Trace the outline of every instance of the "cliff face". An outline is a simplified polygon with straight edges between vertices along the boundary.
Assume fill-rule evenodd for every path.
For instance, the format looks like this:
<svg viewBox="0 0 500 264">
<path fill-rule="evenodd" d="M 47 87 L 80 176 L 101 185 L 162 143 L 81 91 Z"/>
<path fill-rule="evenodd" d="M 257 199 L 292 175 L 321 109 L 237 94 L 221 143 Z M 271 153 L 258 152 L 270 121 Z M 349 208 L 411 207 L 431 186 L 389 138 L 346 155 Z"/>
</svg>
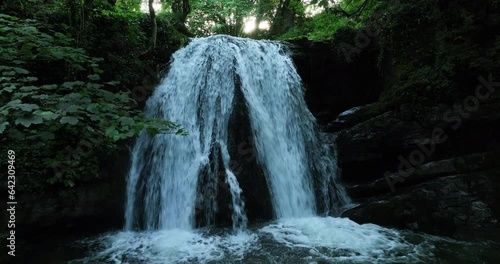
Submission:
<svg viewBox="0 0 500 264">
<path fill-rule="evenodd" d="M 464 238 L 498 238 L 500 211 L 499 197 L 500 187 L 500 99 L 496 90 L 500 90 L 494 76 L 482 78 L 483 91 L 489 96 L 475 96 L 467 97 L 453 105 L 415 106 L 404 104 L 392 110 L 382 111 L 374 104 L 367 103 L 377 102 L 379 92 L 385 84 L 383 79 L 376 76 L 376 67 L 370 68 L 369 52 L 365 54 L 366 63 L 345 63 L 326 48 L 327 43 L 295 42 L 294 58 L 299 72 L 303 78 L 309 107 L 322 126 L 323 132 L 336 135 L 337 159 L 342 179 L 357 206 L 346 211 L 342 215 L 360 223 L 373 223 L 385 226 L 423 231 L 429 233 Z M 355 64 L 362 64 L 366 67 L 363 71 Z"/>
<path fill-rule="evenodd" d="M 492 98 L 459 124 L 442 117 L 449 111 L 445 106 L 440 106 L 423 109 L 418 113 L 401 111 L 397 112 L 390 111 L 340 130 L 337 139 L 339 166 L 343 169 L 342 178 L 347 185 L 351 197 L 361 205 L 349 210 L 342 215 L 362 223 L 369 222 L 393 227 L 414 229 L 437 234 L 468 237 L 477 233 L 470 231 L 491 230 L 483 234 L 495 233 L 499 227 L 498 220 L 500 209 L 498 202 L 500 186 L 500 140 L 500 100 Z"/>
</svg>

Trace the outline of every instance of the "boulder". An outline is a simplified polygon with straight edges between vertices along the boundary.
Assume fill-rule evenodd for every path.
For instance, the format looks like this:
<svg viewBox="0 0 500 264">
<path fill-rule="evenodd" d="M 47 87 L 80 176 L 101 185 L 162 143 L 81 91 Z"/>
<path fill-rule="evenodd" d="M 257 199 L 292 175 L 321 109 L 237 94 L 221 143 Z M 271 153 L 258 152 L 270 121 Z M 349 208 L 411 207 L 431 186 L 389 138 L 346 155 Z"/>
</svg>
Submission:
<svg viewBox="0 0 500 264">
<path fill-rule="evenodd" d="M 499 205 L 499 195 L 500 181 L 498 177 L 500 173 L 500 167 L 495 169 L 438 178 L 403 190 L 396 194 L 392 194 L 345 211 L 342 215 L 360 223 L 373 223 L 385 226 L 406 229 L 418 230 L 430 233 L 455 237 L 466 238 L 462 233 L 466 234 L 470 230 L 479 230 L 490 229 L 497 233 L 500 227 L 498 220 L 500 216 Z"/>
<path fill-rule="evenodd" d="M 341 170 L 341 176 L 351 197 L 357 206 L 342 213 L 342 216 L 348 217 L 359 223 L 373 223 L 390 227 L 418 230 L 434 234 L 445 235 L 460 238 L 478 238 L 483 239 L 491 234 L 500 234 L 498 220 L 500 216 L 499 196 L 500 190 L 500 144 L 500 100 L 495 98 L 482 102 L 477 110 L 468 112 L 456 112 L 456 106 L 439 105 L 414 111 L 407 105 L 402 105 L 399 109 L 372 116 L 356 110 L 338 118 L 345 124 L 337 134 L 338 163 Z"/>
<path fill-rule="evenodd" d="M 397 111 L 389 111 L 373 117 L 354 125 L 352 120 L 362 120 L 367 117 L 355 112 L 343 117 L 348 126 L 338 132 L 337 138 L 338 160 L 339 166 L 342 170 L 342 179 L 349 184 L 357 184 L 368 183 L 384 177 L 385 173 L 397 171 L 401 167 L 416 167 L 430 161 L 445 159 L 473 153 L 489 151 L 500 148 L 500 99 L 483 102 L 476 111 L 468 113 L 465 117 L 451 111 L 453 107 L 441 105 L 414 111 L 407 105 L 403 106 Z"/>
</svg>

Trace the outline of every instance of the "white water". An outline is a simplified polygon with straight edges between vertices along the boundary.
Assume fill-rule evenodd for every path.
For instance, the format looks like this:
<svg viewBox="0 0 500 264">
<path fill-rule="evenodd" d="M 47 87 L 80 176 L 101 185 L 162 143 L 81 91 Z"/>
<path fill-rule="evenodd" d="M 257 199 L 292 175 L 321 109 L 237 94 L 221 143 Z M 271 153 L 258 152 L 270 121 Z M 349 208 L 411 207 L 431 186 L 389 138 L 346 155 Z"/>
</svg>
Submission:
<svg viewBox="0 0 500 264">
<path fill-rule="evenodd" d="M 284 54 L 283 48 L 279 43 L 250 41 L 246 40 L 246 44 L 243 52 L 237 54 L 238 67 L 237 72 L 241 78 L 242 89 L 249 108 L 250 118 L 258 156 L 260 162 L 264 167 L 271 190 L 271 197 L 277 218 L 311 216 L 316 214 L 316 208 L 310 163 L 306 145 L 310 144 L 315 137 L 314 118 L 308 110 L 304 100 L 300 78 L 296 72 L 290 57 Z"/>
<path fill-rule="evenodd" d="M 93 249 L 87 257 L 69 262 L 73 264 L 94 263 L 112 263 L 116 264 L 139 263 L 157 264 L 178 263 L 324 263 L 466 263 L 479 263 L 479 259 L 472 258 L 481 256 L 481 250 L 486 248 L 493 253 L 497 251 L 487 244 L 477 244 L 460 242 L 449 239 L 384 228 L 373 224 L 359 225 L 348 219 L 325 217 L 298 218 L 282 219 L 260 228 L 251 228 L 243 232 L 235 233 L 224 230 L 207 231 L 202 229 L 190 231 L 175 229 L 150 232 L 122 232 L 106 234 L 97 238 L 84 240 L 78 245 Z"/>
<path fill-rule="evenodd" d="M 186 47 L 175 53 L 168 75 L 156 89 L 146 105 L 146 115 L 180 123 L 189 132 L 188 136 L 159 135 L 152 137 L 144 133 L 138 140 L 133 150 L 132 163 L 127 185 L 126 230 L 141 228 L 148 230 L 181 228 L 190 230 L 195 224 L 195 205 L 201 201 L 205 207 L 207 223 L 211 225 L 218 205 L 214 194 L 217 190 L 218 171 L 209 171 L 204 184 L 211 185 L 214 192 L 200 198 L 198 193 L 200 173 L 210 165 L 209 157 L 215 143 L 220 147 L 220 151 L 211 158 L 221 156 L 225 180 L 229 185 L 232 197 L 233 221 L 234 228 L 245 228 L 247 220 L 237 178 L 229 168 L 231 158 L 228 152 L 228 123 L 233 107 L 234 92 L 239 82 L 248 110 L 258 161 L 263 167 L 269 185 L 274 211 L 277 218 L 313 216 L 317 213 L 313 176 L 317 179 L 319 189 L 323 189 L 320 199 L 327 200 L 323 209 L 330 210 L 333 198 L 338 208 L 348 201 L 341 187 L 335 183 L 336 173 L 331 155 L 320 142 L 314 120 L 305 103 L 300 79 L 283 45 L 279 42 L 250 40 L 225 36 L 215 36 L 194 40 Z M 329 195 L 327 186 L 336 185 L 337 196 Z"/>
<path fill-rule="evenodd" d="M 343 189 L 336 182 L 336 168 L 333 149 L 329 149 L 316 132 L 314 121 L 305 104 L 299 78 L 282 45 L 276 42 L 247 40 L 221 36 L 196 40 L 175 54 L 170 72 L 148 102 L 146 110 L 149 115 L 181 123 L 190 132 L 188 137 L 161 135 L 153 137 L 143 134 L 133 150 L 132 165 L 127 185 L 126 231 L 107 234 L 82 241 L 88 256 L 69 263 L 109 263 L 122 264 L 141 263 L 156 264 L 179 263 L 477 263 L 468 255 L 462 256 L 454 252 L 479 251 L 484 245 L 475 245 L 385 228 L 371 224 L 359 225 L 348 219 L 315 216 L 317 207 L 322 207 L 324 211 L 335 211 L 349 202 Z M 267 177 L 277 220 L 262 226 L 247 225 L 242 191 L 237 178 L 228 166 L 231 160 L 228 150 L 228 124 L 234 100 L 235 78 L 240 78 L 241 87 L 249 113 L 259 161 L 263 166 Z M 231 194 L 233 229 L 193 229 L 196 204 L 202 201 L 206 207 L 206 223 L 210 225 L 217 208 L 216 200 L 208 192 L 197 198 L 197 191 L 201 184 L 199 174 L 207 173 L 201 182 L 216 193 L 221 170 Z M 443 258 L 435 255 L 442 247 L 447 255 Z M 130 230 L 147 229 L 138 233 Z"/>
<path fill-rule="evenodd" d="M 127 186 L 126 229 L 133 229 L 141 216 L 137 211 L 142 198 L 144 210 L 142 216 L 146 230 L 179 228 L 188 229 L 193 227 L 198 176 L 202 167 L 207 164 L 211 143 L 216 142 L 221 143 L 221 149 L 226 147 L 223 143 L 227 141 L 227 127 L 233 99 L 234 83 L 233 56 L 227 52 L 226 47 L 196 40 L 191 45 L 176 53 L 167 78 L 161 83 L 147 103 L 146 109 L 147 115 L 178 122 L 189 132 L 189 136 L 158 135 L 154 137 L 143 134 L 138 140 L 133 151 L 132 166 Z M 227 156 L 223 164 L 228 164 Z"/>
</svg>

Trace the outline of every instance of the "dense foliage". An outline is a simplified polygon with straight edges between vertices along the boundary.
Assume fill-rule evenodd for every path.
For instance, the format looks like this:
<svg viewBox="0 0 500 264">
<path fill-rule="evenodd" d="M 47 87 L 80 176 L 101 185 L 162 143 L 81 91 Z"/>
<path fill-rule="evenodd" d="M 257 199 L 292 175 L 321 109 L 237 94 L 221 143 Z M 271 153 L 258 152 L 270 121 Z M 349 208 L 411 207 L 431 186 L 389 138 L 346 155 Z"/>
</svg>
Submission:
<svg viewBox="0 0 500 264">
<path fill-rule="evenodd" d="M 309 2 L 309 5 L 301 5 L 302 10 L 297 12 L 298 17 L 295 21 L 294 25 L 286 32 L 278 37 L 281 39 L 288 39 L 305 38 L 315 40 L 328 40 L 333 39 L 336 32 L 343 29 L 353 29 L 362 28 L 373 13 L 380 5 L 382 1 L 348 0 L 331 3 L 328 1 L 322 1 L 314 0 Z M 306 10 L 312 10 L 319 13 L 310 16 Z"/>
<path fill-rule="evenodd" d="M 131 87 L 142 85 L 143 69 L 154 64 L 156 60 L 167 60 L 170 52 L 176 49 L 183 41 L 175 30 L 167 26 L 160 27 L 159 37 L 164 41 L 159 47 L 166 49 L 152 56 L 141 56 L 148 45 L 147 21 L 142 14 L 121 10 L 102 1 L 91 14 L 85 15 L 85 24 L 72 25 L 75 21 L 74 17 L 67 20 L 63 15 L 67 10 L 58 9 L 59 1 L 53 1 L 51 10 L 40 13 L 32 9 L 6 4 L 2 6 L 6 14 L 0 14 L 0 124 L 0 143 L 2 151 L 12 149 L 19 153 L 18 164 L 24 164 L 18 168 L 19 190 L 42 191 L 49 186 L 72 186 L 79 181 L 91 180 L 99 176 L 102 169 L 101 165 L 125 139 L 136 137 L 143 130 L 152 133 L 185 133 L 178 125 L 167 121 L 145 118 L 138 107 L 139 102 L 130 93 Z M 178 37 L 174 40 L 166 38 Z"/>
<path fill-rule="evenodd" d="M 500 47 L 500 4 L 498 0 L 481 0 L 470 2 L 454 0 L 224 0 L 8 0 L 0 3 L 0 141 L 2 149 L 14 148 L 23 153 L 20 157 L 26 165 L 22 172 L 25 188 L 42 189 L 47 183 L 70 187 L 80 180 L 91 179 L 99 175 L 103 161 L 123 140 L 135 137 L 144 128 L 152 133 L 175 132 L 183 133 L 177 125 L 164 121 L 146 119 L 139 113 L 144 100 L 158 81 L 171 54 L 187 42 L 187 36 L 205 36 L 215 34 L 277 39 L 306 39 L 328 41 L 342 63 L 363 63 L 358 60 L 369 58 L 378 62 L 378 71 L 384 87 L 377 106 L 381 111 L 408 103 L 417 106 L 423 104 L 452 103 L 473 92 L 478 76 L 499 75 Z M 149 87 L 136 103 L 133 89 L 139 86 Z M 154 9 L 156 3 L 161 3 L 161 8 Z"/>
<path fill-rule="evenodd" d="M 377 104 L 378 112 L 390 108 L 397 108 L 403 104 L 408 103 L 415 107 L 440 103 L 452 104 L 472 94 L 478 83 L 478 76 L 486 77 L 490 74 L 498 77 L 500 73 L 499 63 L 500 59 L 500 3 L 495 0 L 483 0 L 471 2 L 455 0 L 428 0 L 418 1 L 396 0 L 344 0 L 334 5 L 325 1 L 310 1 L 320 3 L 324 10 L 313 16 L 298 17 L 294 21 L 294 26 L 278 38 L 283 39 L 306 38 L 316 40 L 330 41 L 332 45 L 332 52 L 337 53 L 340 61 L 352 63 L 361 58 L 366 59 L 371 57 L 378 60 L 378 70 L 383 81 L 383 89 L 380 100 Z"/>
<path fill-rule="evenodd" d="M 377 40 L 379 47 L 379 61 L 381 73 L 385 75 L 387 79 L 386 91 L 382 95 L 381 101 L 390 106 L 397 106 L 405 103 L 420 104 L 451 103 L 461 100 L 473 92 L 479 83 L 478 76 L 486 77 L 491 74 L 498 78 L 500 71 L 499 63 L 500 57 L 500 8 L 497 1 L 491 0 L 483 0 L 471 2 L 457 1 L 433 1 L 429 0 L 421 1 L 417 5 L 411 1 L 394 1 L 387 1 L 380 12 L 387 22 L 385 27 L 381 28 Z"/>
</svg>

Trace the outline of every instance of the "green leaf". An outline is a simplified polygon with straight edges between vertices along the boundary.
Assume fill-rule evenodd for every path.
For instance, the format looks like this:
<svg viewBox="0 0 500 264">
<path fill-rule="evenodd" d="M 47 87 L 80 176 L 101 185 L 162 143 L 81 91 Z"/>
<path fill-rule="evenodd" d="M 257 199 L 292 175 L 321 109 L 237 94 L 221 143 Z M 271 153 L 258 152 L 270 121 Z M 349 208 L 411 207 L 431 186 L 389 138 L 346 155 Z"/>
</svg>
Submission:
<svg viewBox="0 0 500 264">
<path fill-rule="evenodd" d="M 108 101 L 114 101 L 115 97 L 115 93 L 114 95 L 113 93 L 108 91 L 102 90 L 101 93 L 105 100 L 106 99 Z"/>
<path fill-rule="evenodd" d="M 38 80 L 38 78 L 36 77 L 27 77 L 23 79 L 25 82 L 33 82 Z"/>
<path fill-rule="evenodd" d="M 66 88 L 73 88 L 75 86 L 81 86 L 85 84 L 85 83 L 81 81 L 78 81 L 74 82 L 67 82 L 63 83 L 63 85 L 62 86 Z"/>
<path fill-rule="evenodd" d="M 83 97 L 78 93 L 72 93 L 67 95 L 66 94 L 65 99 L 75 100 L 75 101 L 80 99 L 81 98 Z"/>
<path fill-rule="evenodd" d="M 9 123 L 10 122 L 5 121 L 1 123 L 0 124 L 0 134 L 4 132 L 6 128 Z"/>
<path fill-rule="evenodd" d="M 55 134 L 51 132 L 45 131 L 41 132 L 37 135 L 37 136 L 41 138 L 43 140 L 51 140 L 55 139 Z"/>
<path fill-rule="evenodd" d="M 97 111 L 98 104 L 94 103 L 90 104 L 89 104 L 86 109 L 88 111 L 94 113 Z"/>
<path fill-rule="evenodd" d="M 5 71 L 1 73 L 4 75 L 7 76 L 13 76 L 17 73 L 14 71 Z"/>
<path fill-rule="evenodd" d="M 24 116 L 20 117 L 15 120 L 15 124 L 18 125 L 20 124 L 28 128 L 29 127 L 33 124 L 41 124 L 43 123 L 43 119 L 39 116 L 32 115 L 28 116 Z"/>
<path fill-rule="evenodd" d="M 159 130 L 157 128 L 151 127 L 146 127 L 146 129 L 147 133 L 151 135 L 155 135 L 159 133 Z"/>
<path fill-rule="evenodd" d="M 27 74 L 30 72 L 27 70 L 22 68 L 14 67 L 14 70 L 19 74 Z"/>
<path fill-rule="evenodd" d="M 109 81 L 111 82 L 106 82 L 106 84 L 113 86 L 115 86 L 121 83 L 118 81 Z"/>
<path fill-rule="evenodd" d="M 71 105 L 67 108 L 65 108 L 67 109 L 63 111 L 66 113 L 76 113 L 80 111 L 81 109 L 81 107 L 76 105 Z"/>
<path fill-rule="evenodd" d="M 318 5 L 322 7 L 326 7 L 324 8 L 328 7 L 329 3 L 328 0 L 320 0 Z"/>
<path fill-rule="evenodd" d="M 11 92 L 15 90 L 16 86 L 13 84 L 9 84 L 11 85 L 7 86 L 1 90 L 4 91 Z"/>
<path fill-rule="evenodd" d="M 176 133 L 176 135 L 184 135 L 182 136 L 188 135 L 187 131 L 183 130 L 184 129 L 179 129 Z"/>
<path fill-rule="evenodd" d="M 22 103 L 22 101 L 18 99 L 14 100 L 13 100 L 8 103 L 7 102 L 7 106 L 9 106 L 13 108 L 17 108 L 18 105 Z"/>
<path fill-rule="evenodd" d="M 40 87 L 41 89 L 52 90 L 57 89 L 58 86 L 54 84 L 52 85 L 44 85 Z"/>
<path fill-rule="evenodd" d="M 35 110 L 39 109 L 39 106 L 34 104 L 20 104 L 16 107 L 24 111 L 29 112 L 33 112 L 31 111 Z"/>
<path fill-rule="evenodd" d="M 37 87 L 33 86 L 24 86 L 20 88 L 20 90 L 26 92 L 33 91 L 37 89 Z"/>
<path fill-rule="evenodd" d="M 93 75 L 88 75 L 87 78 L 93 81 L 98 81 L 100 79 L 99 75 L 95 74 L 91 74 Z"/>
<path fill-rule="evenodd" d="M 74 182 L 68 179 L 64 180 L 64 185 L 68 187 L 73 187 L 75 185 Z"/>
<path fill-rule="evenodd" d="M 86 86 L 88 89 L 98 89 L 103 87 L 103 85 L 94 83 L 87 83 Z"/>
<path fill-rule="evenodd" d="M 10 86 L 10 83 L 6 83 L 6 82 L 10 82 L 10 81 L 14 80 L 14 77 L 6 77 L 0 76 L 0 82 L 2 86 L 6 86 L 6 84 L 9 84 Z"/>
<path fill-rule="evenodd" d="M 43 119 L 48 120 L 54 120 L 58 118 L 59 116 L 59 114 L 54 113 L 50 111 L 44 111 L 42 112 L 37 113 L 37 112 L 34 113 L 42 117 Z"/>
<path fill-rule="evenodd" d="M 78 121 L 78 117 L 72 116 L 64 116 L 66 117 L 62 117 L 60 121 L 61 124 L 66 124 L 66 123 L 71 125 L 75 125 L 77 124 L 79 120 Z"/>
<path fill-rule="evenodd" d="M 45 94 L 41 94 L 39 95 L 33 95 L 32 98 L 37 99 L 39 99 L 44 100 L 49 98 L 49 95 Z"/>
<path fill-rule="evenodd" d="M 127 125 L 133 125 L 135 122 L 133 118 L 127 117 L 122 117 L 118 120 L 120 121 L 122 125 L 126 126 Z"/>
<path fill-rule="evenodd" d="M 114 126 L 112 126 L 105 129 L 105 135 L 108 137 L 112 137 L 115 133 L 116 132 L 117 132 Z"/>
<path fill-rule="evenodd" d="M 90 115 L 90 119 L 93 121 L 98 121 L 103 119 L 99 116 L 97 115 Z"/>
</svg>

